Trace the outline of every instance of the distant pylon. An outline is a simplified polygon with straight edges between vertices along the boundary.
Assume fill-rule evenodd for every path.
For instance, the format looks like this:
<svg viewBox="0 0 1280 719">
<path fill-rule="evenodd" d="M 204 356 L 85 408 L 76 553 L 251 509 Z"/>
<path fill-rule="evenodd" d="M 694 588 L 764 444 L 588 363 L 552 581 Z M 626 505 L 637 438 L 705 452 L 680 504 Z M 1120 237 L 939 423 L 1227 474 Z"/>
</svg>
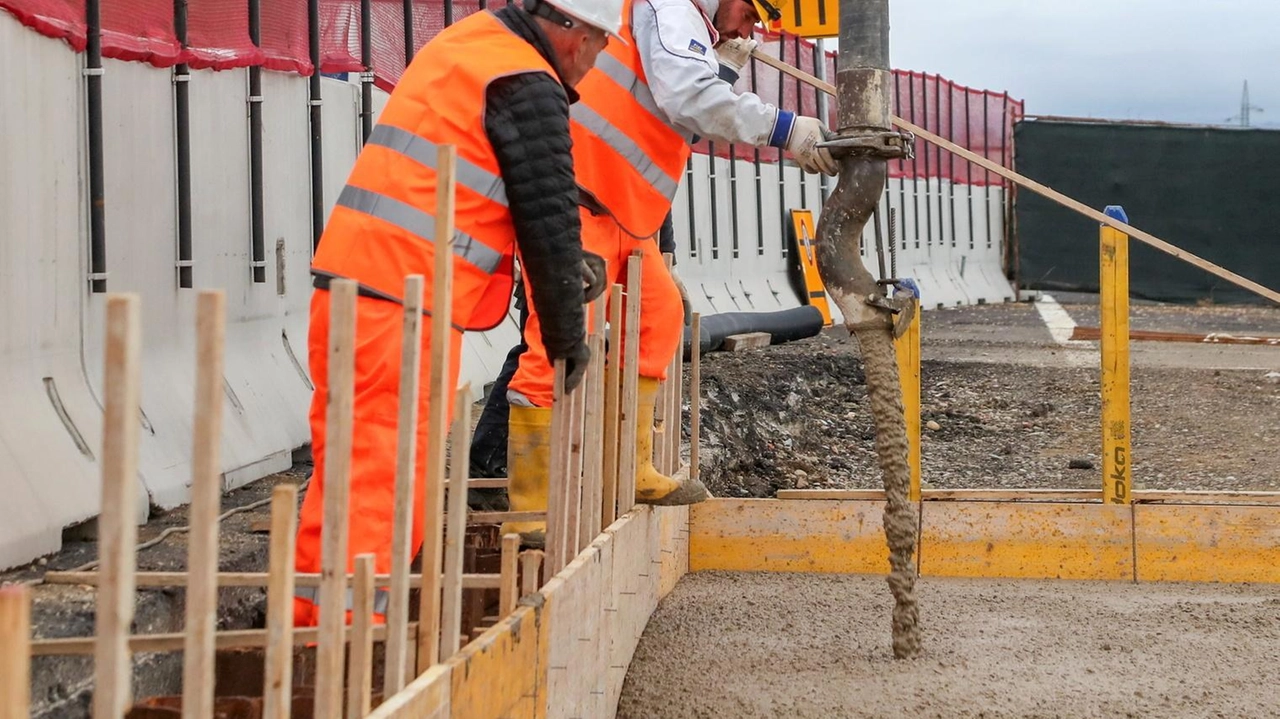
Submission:
<svg viewBox="0 0 1280 719">
<path fill-rule="evenodd" d="M 1240 115 L 1234 117 L 1228 118 L 1226 122 L 1239 122 L 1241 127 L 1250 127 L 1250 118 L 1251 112 L 1264 112 L 1263 108 L 1251 105 L 1249 94 L 1248 81 L 1245 79 L 1243 87 Z"/>
</svg>

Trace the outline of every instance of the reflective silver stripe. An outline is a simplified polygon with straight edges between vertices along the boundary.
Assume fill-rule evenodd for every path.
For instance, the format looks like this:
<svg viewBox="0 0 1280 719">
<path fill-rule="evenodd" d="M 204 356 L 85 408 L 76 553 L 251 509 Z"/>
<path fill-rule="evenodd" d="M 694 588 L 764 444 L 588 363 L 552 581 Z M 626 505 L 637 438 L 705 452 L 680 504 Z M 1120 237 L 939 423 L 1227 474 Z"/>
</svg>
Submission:
<svg viewBox="0 0 1280 719">
<path fill-rule="evenodd" d="M 375 589 L 373 608 L 374 613 L 385 615 L 389 601 L 389 591 L 382 589 Z M 318 606 L 320 591 L 318 587 L 297 587 L 293 596 L 309 601 Z M 352 611 L 354 607 L 354 598 L 353 589 L 348 586 L 346 597 L 346 611 Z"/>
<path fill-rule="evenodd" d="M 427 242 L 434 242 L 435 219 L 433 215 L 400 201 L 372 191 L 348 185 L 342 191 L 337 201 L 338 205 L 375 217 L 398 227 Z M 488 274 L 493 274 L 501 265 L 502 255 L 478 240 L 459 231 L 455 233 L 452 245 L 454 255 L 469 262 Z"/>
<path fill-rule="evenodd" d="M 677 181 L 672 179 L 645 154 L 643 150 L 622 132 L 593 110 L 581 102 L 573 105 L 571 109 L 572 118 L 594 133 L 617 152 L 656 190 L 665 197 L 671 198 L 675 196 L 678 185 Z"/>
<path fill-rule="evenodd" d="M 433 169 L 437 169 L 437 145 L 403 129 L 380 124 L 373 129 L 366 144 L 381 146 L 406 156 L 422 165 Z M 456 178 L 458 183 L 506 207 L 508 203 L 502 178 L 458 156 L 456 167 Z"/>
<path fill-rule="evenodd" d="M 625 90 L 648 112 L 656 119 L 665 124 L 669 124 L 664 114 L 659 109 L 649 88 L 634 72 L 618 59 L 607 53 L 601 53 L 598 57 L 595 67 Z"/>
</svg>

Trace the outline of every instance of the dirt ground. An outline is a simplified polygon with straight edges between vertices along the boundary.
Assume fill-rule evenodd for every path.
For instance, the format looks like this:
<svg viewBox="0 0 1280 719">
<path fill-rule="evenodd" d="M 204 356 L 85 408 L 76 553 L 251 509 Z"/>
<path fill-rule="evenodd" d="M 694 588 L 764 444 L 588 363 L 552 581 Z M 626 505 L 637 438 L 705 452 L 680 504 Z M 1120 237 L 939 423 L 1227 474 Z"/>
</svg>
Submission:
<svg viewBox="0 0 1280 719">
<path fill-rule="evenodd" d="M 923 718 L 1270 717 L 1280 715 L 1280 594 L 1263 586 L 923 579 L 918 583 L 925 648 L 921 658 L 900 663 L 891 657 L 888 615 L 892 601 L 881 577 L 703 572 L 687 575 L 657 609 L 644 633 L 624 683 L 618 719 L 919 717 Z"/>
<path fill-rule="evenodd" d="M 927 488 L 1092 488 L 1100 486 L 1101 410 L 1097 342 L 1055 343 L 1033 302 L 925 312 L 922 342 L 922 484 Z M 730 497 L 767 497 L 789 488 L 881 488 L 874 452 L 875 429 L 869 411 L 859 349 L 841 328 L 803 341 L 740 353 L 714 353 L 704 357 L 703 477 L 714 495 Z M 1133 469 L 1136 487 L 1147 489 L 1280 490 L 1280 374 L 1280 347 L 1134 342 L 1132 352 Z M 1145 305 L 1134 308 L 1133 329 L 1280 334 L 1280 311 L 1264 308 L 1197 308 Z M 1082 325 L 1097 327 L 1096 306 L 1082 303 L 1063 306 Z"/>
</svg>

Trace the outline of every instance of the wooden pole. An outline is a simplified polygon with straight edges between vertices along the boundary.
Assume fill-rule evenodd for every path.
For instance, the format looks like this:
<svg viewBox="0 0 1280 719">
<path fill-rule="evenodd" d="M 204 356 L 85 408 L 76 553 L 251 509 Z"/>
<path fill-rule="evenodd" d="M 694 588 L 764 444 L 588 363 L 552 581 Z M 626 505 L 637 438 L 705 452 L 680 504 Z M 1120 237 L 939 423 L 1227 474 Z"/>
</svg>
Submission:
<svg viewBox="0 0 1280 719">
<path fill-rule="evenodd" d="M 102 468 L 102 508 L 98 523 L 100 536 L 99 551 L 102 581 L 97 594 L 93 714 L 98 719 L 117 719 L 123 716 L 131 703 L 132 663 L 128 645 L 128 636 L 134 615 L 137 523 L 137 461 L 139 428 L 140 358 L 141 346 L 139 300 L 137 295 L 110 294 L 106 300 L 106 323 Z"/>
<path fill-rule="evenodd" d="M 671 362 L 666 369 L 667 379 L 660 381 L 655 404 L 653 438 L 653 463 L 658 472 L 669 473 L 667 465 L 671 418 L 674 413 L 671 408 Z M 673 256 L 669 253 L 663 253 L 664 264 L 669 274 L 673 261 Z"/>
<path fill-rule="evenodd" d="M 419 629 L 417 655 L 418 673 L 424 672 L 439 660 L 441 595 L 437 577 L 441 575 L 444 510 L 445 448 L 449 426 L 447 417 L 454 390 L 451 381 L 452 298 L 453 262 L 435 262 L 433 279 L 428 442 L 424 492 L 422 563 L 425 580 L 420 594 Z M 435 258 L 451 258 L 456 186 L 456 147 L 442 144 L 437 151 L 437 201 Z"/>
<path fill-rule="evenodd" d="M 522 577 L 522 584 L 521 593 L 523 597 L 536 593 L 539 589 L 540 585 L 539 579 L 541 566 L 543 562 L 544 552 L 540 550 L 529 550 L 521 553 Z"/>
<path fill-rule="evenodd" d="M 618 515 L 624 515 L 635 506 L 635 488 L 637 465 L 636 449 L 637 427 L 637 413 L 639 333 L 639 319 L 641 300 L 641 279 L 642 261 L 638 252 L 629 257 L 628 270 L 624 350 L 625 358 L 622 364 L 623 380 L 620 407 L 621 426 L 619 444 Z"/>
<path fill-rule="evenodd" d="M 683 347 L 678 345 L 668 372 L 668 382 L 671 397 L 669 405 L 671 409 L 668 422 L 669 428 L 665 472 L 670 475 L 676 473 L 680 468 L 680 450 L 682 442 L 683 398 Z"/>
<path fill-rule="evenodd" d="M 572 399 L 564 390 L 566 369 L 564 360 L 559 359 L 554 362 L 552 422 L 549 453 L 548 501 L 545 536 L 546 557 L 544 566 L 545 580 L 549 581 L 561 570 L 567 542 L 567 525 L 570 457 L 569 436 L 572 423 Z"/>
<path fill-rule="evenodd" d="M 212 719 L 214 704 L 214 635 L 216 631 L 219 536 L 218 520 L 221 492 L 220 451 L 222 410 L 224 399 L 223 361 L 225 337 L 225 295 L 220 291 L 204 290 L 197 297 L 196 387 L 194 400 L 193 479 L 189 520 L 187 572 L 191 575 L 186 593 L 186 610 L 182 712 L 184 719 Z"/>
<path fill-rule="evenodd" d="M 290 484 L 280 484 L 272 489 L 271 520 L 266 627 L 268 638 L 265 654 L 263 719 L 289 719 L 291 711 L 293 646 L 293 609 L 296 527 L 297 486 Z"/>
<path fill-rule="evenodd" d="M 501 550 L 501 579 L 502 585 L 500 590 L 499 617 L 506 618 L 513 612 L 519 599 L 518 576 L 518 565 L 520 541 L 520 535 L 516 533 L 503 535 Z"/>
<path fill-rule="evenodd" d="M 917 311 L 907 329 L 901 337 L 895 339 L 896 353 L 903 396 L 903 407 L 909 447 L 908 463 L 910 468 L 909 500 L 913 502 L 920 502 L 921 494 L 921 360 L 920 355 L 921 313 Z"/>
<path fill-rule="evenodd" d="M 40 639 L 31 643 L 31 656 L 79 656 L 93 653 L 95 640 L 90 638 Z M 179 632 L 170 633 L 135 635 L 128 637 L 128 648 L 136 653 L 151 653 L 181 651 L 185 642 L 185 634 Z M 268 646 L 269 632 L 264 629 L 219 631 L 215 636 L 216 649 L 263 648 Z M 316 627 L 298 627 L 293 630 L 294 645 L 303 644 L 313 645 L 319 640 L 320 630 Z M 373 630 L 373 641 L 385 641 L 385 625 L 376 625 Z M 343 627 L 340 637 L 345 643 L 351 631 L 350 627 Z M 415 630 L 417 623 L 411 623 L 410 630 Z M 495 580 L 491 588 L 498 588 Z M 490 575 L 496 580 L 498 575 Z"/>
<path fill-rule="evenodd" d="M 391 697 L 405 686 L 408 643 L 407 633 L 409 592 L 408 579 L 412 557 L 411 534 L 415 490 L 413 481 L 416 467 L 421 364 L 422 306 L 424 295 L 424 279 L 422 275 L 411 275 L 405 278 L 399 401 L 395 500 L 395 513 L 390 561 L 391 580 L 386 617 L 388 637 L 385 649 L 384 696 Z"/>
<path fill-rule="evenodd" d="M 1006 168 L 1001 165 L 968 150 L 900 117 L 892 116 L 892 123 L 938 146 L 1014 183 L 1129 236 L 1276 303 L 1280 303 L 1280 293 L 1197 256 L 1120 220 L 1107 215 L 1055 190 Z M 752 53 L 753 57 L 832 96 L 837 93 L 834 86 L 757 50 Z"/>
<path fill-rule="evenodd" d="M 611 525 L 617 518 L 617 496 L 619 476 L 620 395 L 621 379 L 620 369 L 622 353 L 622 321 L 624 308 L 623 285 L 615 284 L 610 288 L 607 354 L 604 382 L 604 412 L 602 490 L 602 528 Z"/>
<path fill-rule="evenodd" d="M 222 588 L 233 587 L 270 587 L 275 579 L 270 572 L 220 572 L 217 576 L 218 586 Z M 185 587 L 189 581 L 189 575 L 185 572 L 141 572 L 136 574 L 136 587 L 156 588 Z M 49 572 L 44 578 L 45 584 L 66 584 L 96 586 L 100 584 L 100 576 L 95 572 Z M 499 587 L 499 574 L 463 574 L 463 585 L 465 589 L 490 589 Z M 291 575 L 295 587 L 320 587 L 322 575 L 318 573 L 296 573 Z M 421 587 L 421 574 L 409 574 L 408 584 L 411 589 Z M 375 574 L 375 584 L 387 584 L 392 577 L 388 574 Z M 346 581 L 353 582 L 354 574 L 347 574 Z M 538 513 L 537 519 L 545 518 L 545 513 Z"/>
<path fill-rule="evenodd" d="M 470 387 L 468 383 L 457 391 L 454 410 L 451 475 L 455 489 L 448 494 L 448 526 L 444 552 L 445 569 L 444 573 L 440 647 L 440 661 L 446 661 L 461 648 L 462 581 L 467 505 L 466 479 L 469 467 L 468 463 L 471 427 Z"/>
<path fill-rule="evenodd" d="M 584 422 L 583 486 L 577 549 L 579 551 L 592 542 L 601 530 L 604 427 L 604 350 L 603 321 L 589 335 L 588 344 L 592 357 L 586 380 L 586 402 Z M 604 308 L 601 302 L 596 314 L 603 315 Z"/>
<path fill-rule="evenodd" d="M 372 633 L 375 587 L 374 581 L 375 554 L 361 554 L 355 558 L 354 571 L 352 635 L 348 674 L 347 705 L 347 719 L 362 719 L 371 711 L 371 691 L 373 642 Z"/>
<path fill-rule="evenodd" d="M 1103 225 L 1100 229 L 1101 382 L 1103 452 L 1102 461 L 1104 502 L 1108 504 L 1128 504 L 1131 498 L 1132 478 L 1130 398 L 1129 277 L 1128 239 L 1121 231 Z M 1122 208 L 1109 207 L 1106 214 L 1127 220 Z"/>
<path fill-rule="evenodd" d="M 31 637 L 30 614 L 30 590 L 25 584 L 0 588 L 0 662 L 0 719 L 28 719 L 30 707 L 30 641 Z"/>
<path fill-rule="evenodd" d="M 692 331 L 690 393 L 690 416 L 691 426 L 690 449 L 690 469 L 689 474 L 690 480 L 695 481 L 699 480 L 700 463 L 700 425 L 701 403 L 700 370 L 701 342 L 700 344 L 701 320 L 700 312 L 692 314 Z"/>
<path fill-rule="evenodd" d="M 567 490 L 565 524 L 565 539 L 561 561 L 561 568 L 568 565 L 578 552 L 580 524 L 582 513 L 584 453 L 584 425 L 588 382 L 586 376 L 568 396 L 570 407 L 570 422 L 568 439 L 569 447 L 569 462 L 567 480 Z"/>
<path fill-rule="evenodd" d="M 315 708 L 315 719 L 337 719 L 342 716 L 343 676 L 345 644 L 343 640 L 347 602 L 345 577 L 348 565 L 348 526 L 351 456 L 352 452 L 357 284 L 350 280 L 335 280 L 330 283 L 329 378 L 326 435 L 327 447 L 324 470 L 324 501 L 319 618 L 319 638 L 317 654 Z"/>
</svg>

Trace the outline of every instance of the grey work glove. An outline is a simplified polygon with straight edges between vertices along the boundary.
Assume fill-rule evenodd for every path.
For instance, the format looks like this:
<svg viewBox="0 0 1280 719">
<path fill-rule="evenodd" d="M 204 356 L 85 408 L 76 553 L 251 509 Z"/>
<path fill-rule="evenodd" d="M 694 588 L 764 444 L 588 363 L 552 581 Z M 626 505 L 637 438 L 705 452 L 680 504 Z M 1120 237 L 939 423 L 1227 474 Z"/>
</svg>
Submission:
<svg viewBox="0 0 1280 719">
<path fill-rule="evenodd" d="M 670 271 L 672 279 L 675 283 L 681 297 L 684 325 L 687 326 L 691 325 L 692 319 L 692 306 L 685 286 L 673 267 Z"/>
<path fill-rule="evenodd" d="M 564 357 L 565 363 L 565 370 L 564 391 L 567 393 L 572 391 L 580 385 L 590 362 L 591 354 L 589 348 L 585 343 L 581 343 L 574 349 L 572 353 Z"/>
<path fill-rule="evenodd" d="M 606 287 L 606 281 L 607 269 L 605 260 L 600 256 L 584 250 L 582 264 L 582 277 L 584 285 L 584 304 L 592 302 L 602 294 Z"/>
<path fill-rule="evenodd" d="M 795 118 L 786 146 L 787 150 L 797 162 L 803 171 L 810 173 L 820 173 L 832 176 L 839 175 L 839 166 L 826 148 L 818 148 L 817 144 L 826 140 L 829 133 L 824 123 L 817 118 L 801 116 Z"/>
</svg>

